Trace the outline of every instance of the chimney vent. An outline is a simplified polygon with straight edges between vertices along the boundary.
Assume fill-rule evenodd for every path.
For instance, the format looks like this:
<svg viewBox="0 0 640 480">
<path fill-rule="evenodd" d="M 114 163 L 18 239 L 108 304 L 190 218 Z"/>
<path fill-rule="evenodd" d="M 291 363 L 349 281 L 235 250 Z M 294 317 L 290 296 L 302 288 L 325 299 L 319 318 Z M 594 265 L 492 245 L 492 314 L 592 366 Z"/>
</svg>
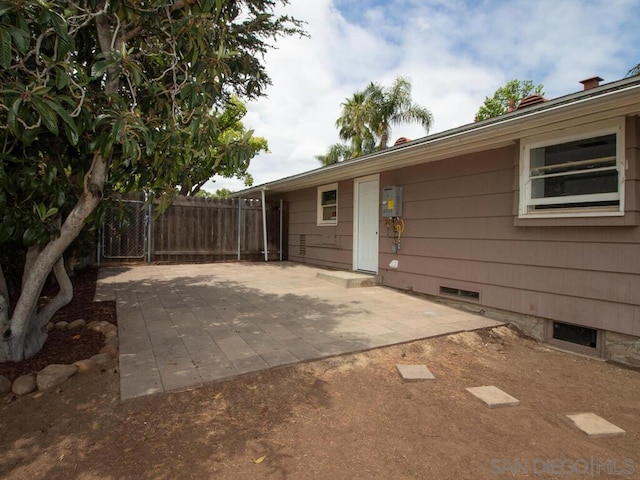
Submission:
<svg viewBox="0 0 640 480">
<path fill-rule="evenodd" d="M 592 77 L 579 81 L 583 84 L 585 92 L 586 91 L 599 86 L 599 82 L 604 80 L 601 77 L 597 76 L 593 77 Z"/>
</svg>

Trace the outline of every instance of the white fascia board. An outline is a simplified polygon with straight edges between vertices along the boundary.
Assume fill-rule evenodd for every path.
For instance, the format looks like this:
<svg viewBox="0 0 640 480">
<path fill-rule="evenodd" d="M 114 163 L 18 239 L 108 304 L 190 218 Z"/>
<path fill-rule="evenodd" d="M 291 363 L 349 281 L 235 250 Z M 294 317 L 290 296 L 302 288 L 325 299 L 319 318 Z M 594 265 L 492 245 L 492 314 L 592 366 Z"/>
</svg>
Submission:
<svg viewBox="0 0 640 480">
<path fill-rule="evenodd" d="M 512 144 L 522 138 L 607 119 L 640 113 L 640 83 L 637 79 L 629 85 L 596 95 L 586 95 L 582 92 L 546 102 L 540 106 L 510 113 L 497 118 L 461 127 L 418 139 L 405 144 L 361 157 L 278 180 L 237 192 L 233 197 L 251 197 L 265 189 L 270 193 L 279 193 L 302 189 L 353 178 L 439 160 L 469 153 L 498 148 Z"/>
</svg>

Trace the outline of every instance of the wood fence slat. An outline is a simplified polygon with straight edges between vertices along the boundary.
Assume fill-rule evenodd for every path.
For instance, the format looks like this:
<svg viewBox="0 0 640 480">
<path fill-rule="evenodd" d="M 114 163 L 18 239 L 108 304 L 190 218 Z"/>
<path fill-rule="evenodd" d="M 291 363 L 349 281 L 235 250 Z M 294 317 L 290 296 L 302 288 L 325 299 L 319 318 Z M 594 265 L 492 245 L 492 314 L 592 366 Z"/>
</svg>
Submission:
<svg viewBox="0 0 640 480">
<path fill-rule="evenodd" d="M 154 213 L 150 216 L 151 228 L 150 256 L 151 262 L 170 262 L 174 263 L 237 260 L 238 236 L 238 222 L 241 221 L 240 241 L 241 259 L 246 260 L 259 261 L 263 259 L 262 207 L 259 200 L 232 200 L 178 197 L 164 213 L 156 218 Z M 267 202 L 267 222 L 268 236 L 267 241 L 270 261 L 279 259 L 280 237 L 280 220 L 279 203 Z M 121 233 L 105 239 L 105 243 L 121 242 L 125 246 L 129 244 L 134 245 L 138 239 L 132 231 L 129 235 Z M 138 200 L 144 196 L 128 196 L 122 200 Z M 238 201 L 242 201 L 241 218 L 239 220 Z M 137 225 L 137 230 L 145 231 L 144 225 Z M 105 229 L 105 236 L 109 237 L 109 231 Z"/>
</svg>

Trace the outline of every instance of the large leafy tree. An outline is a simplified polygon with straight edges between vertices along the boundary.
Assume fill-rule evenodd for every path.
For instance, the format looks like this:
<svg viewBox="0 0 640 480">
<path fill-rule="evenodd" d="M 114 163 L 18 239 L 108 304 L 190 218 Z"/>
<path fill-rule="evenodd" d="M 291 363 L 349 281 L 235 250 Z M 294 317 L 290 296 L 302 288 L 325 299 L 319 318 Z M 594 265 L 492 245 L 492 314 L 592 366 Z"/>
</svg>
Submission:
<svg viewBox="0 0 640 480">
<path fill-rule="evenodd" d="M 433 119 L 431 112 L 426 108 L 417 104 L 413 103 L 411 95 L 411 83 L 403 77 L 397 77 L 389 88 L 373 82 L 362 91 L 355 93 L 342 104 L 342 112 L 336 123 L 340 138 L 347 143 L 332 145 L 326 154 L 315 156 L 323 165 L 327 165 L 387 148 L 393 126 L 401 124 L 414 122 L 418 123 L 428 132 L 432 125 Z"/>
<path fill-rule="evenodd" d="M 544 88 L 542 84 L 534 85 L 532 81 L 528 80 L 522 81 L 515 79 L 508 82 L 503 86 L 497 89 L 491 98 L 486 97 L 484 102 L 476 113 L 475 120 L 479 121 L 499 116 L 508 112 L 510 108 L 515 109 L 523 98 L 532 95 L 544 95 Z"/>
<path fill-rule="evenodd" d="M 268 143 L 265 138 L 253 136 L 253 130 L 246 130 L 241 120 L 245 116 L 247 111 L 245 105 L 234 95 L 226 104 L 224 109 L 217 117 L 219 133 L 216 139 L 212 139 L 211 145 L 199 151 L 184 147 L 190 143 L 189 137 L 185 139 L 185 144 L 176 146 L 175 158 L 180 158 L 183 167 L 178 184 L 180 195 L 195 196 L 210 178 L 216 175 L 228 178 L 234 177 L 243 180 L 247 186 L 252 185 L 253 179 L 248 170 L 250 159 L 261 152 L 268 152 Z"/>
<path fill-rule="evenodd" d="M 274 8 L 287 0 L 155 0 L 131 2 L 123 0 L 84 0 L 48 2 L 44 0 L 0 0 L 0 249 L 19 241 L 28 248 L 19 298 L 12 308 L 1 264 L 0 269 L 0 361 L 19 360 L 37 353 L 46 339 L 45 326 L 55 311 L 70 301 L 73 292 L 63 264 L 63 253 L 97 211 L 98 204 L 115 188 L 124 191 L 145 188 L 164 199 L 186 184 L 191 190 L 198 181 L 185 179 L 192 165 L 232 169 L 252 150 L 247 132 L 226 138 L 223 133 L 235 116 L 224 117 L 232 94 L 249 99 L 261 96 L 269 81 L 261 58 L 278 36 L 302 34 L 298 20 L 274 14 Z M 44 283 L 52 270 L 60 286 L 60 293 L 42 307 L 37 304 Z"/>
</svg>

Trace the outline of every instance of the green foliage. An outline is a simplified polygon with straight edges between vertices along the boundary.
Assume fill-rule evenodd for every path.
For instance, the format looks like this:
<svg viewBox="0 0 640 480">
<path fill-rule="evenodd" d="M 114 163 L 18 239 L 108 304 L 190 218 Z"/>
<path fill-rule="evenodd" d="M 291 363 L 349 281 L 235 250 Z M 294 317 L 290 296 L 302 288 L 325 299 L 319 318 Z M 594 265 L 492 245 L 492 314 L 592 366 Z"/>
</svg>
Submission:
<svg viewBox="0 0 640 480">
<path fill-rule="evenodd" d="M 319 155 L 315 157 L 318 161 L 320 161 L 324 167 L 325 166 L 341 162 L 349 159 L 354 158 L 359 155 L 354 154 L 352 150 L 348 145 L 340 143 L 336 143 L 330 147 L 325 155 Z"/>
<path fill-rule="evenodd" d="M 640 75 L 640 62 L 639 64 L 632 68 L 627 72 L 626 77 L 630 77 Z"/>
<path fill-rule="evenodd" d="M 213 199 L 226 199 L 230 198 L 233 193 L 234 192 L 226 188 L 220 188 L 213 193 L 203 190 L 198 191 L 194 196 L 197 197 Z"/>
<path fill-rule="evenodd" d="M 315 156 L 324 166 L 387 148 L 391 132 L 391 126 L 411 122 L 417 122 L 428 132 L 433 122 L 432 114 L 427 108 L 413 103 L 411 97 L 411 83 L 403 77 L 398 77 L 389 88 L 376 83 L 370 83 L 364 91 L 354 93 L 352 97 L 346 100 L 342 105 L 342 112 L 336 123 L 340 138 L 349 144 L 336 144 L 331 146 L 325 155 Z"/>
<path fill-rule="evenodd" d="M 218 126 L 218 137 L 211 140 L 211 145 L 204 151 L 197 152 L 191 149 L 182 147 L 175 151 L 176 160 L 183 164 L 182 175 L 177 182 L 180 188 L 180 194 L 187 195 L 195 195 L 212 176 L 217 175 L 228 178 L 234 177 L 245 181 L 249 187 L 252 183 L 253 179 L 247 171 L 252 158 L 260 152 L 268 152 L 268 143 L 265 138 L 253 136 L 253 130 L 246 130 L 241 120 L 246 114 L 246 107 L 237 97 L 232 96 L 226 104 L 224 109 L 216 115 Z M 184 145 L 190 145 L 190 138 L 184 138 Z"/>
<path fill-rule="evenodd" d="M 515 109 L 523 98 L 532 95 L 544 95 L 544 88 L 542 84 L 534 85 L 532 81 L 528 80 L 522 81 L 515 79 L 508 82 L 505 86 L 498 88 L 491 98 L 487 97 L 475 116 L 475 120 L 479 121 L 499 116 L 508 112 L 510 108 Z"/>
<path fill-rule="evenodd" d="M 194 194 L 211 175 L 218 174 L 252 180 L 247 172 L 248 162 L 256 153 L 267 150 L 266 140 L 244 129 L 240 120 L 247 111 L 239 98 L 252 99 L 261 96 L 270 81 L 261 57 L 278 37 L 304 33 L 296 19 L 272 13 L 277 5 L 287 0 L 180 0 L 173 2 L 76 1 L 0 0 L 0 243 L 19 240 L 26 245 L 44 245 L 58 233 L 61 224 L 83 194 L 108 197 L 114 192 L 147 190 L 169 202 L 175 191 Z M 87 176 L 99 159 L 108 162 L 108 182 L 103 185 L 87 186 Z M 92 218 L 100 220 L 99 210 Z"/>
</svg>

